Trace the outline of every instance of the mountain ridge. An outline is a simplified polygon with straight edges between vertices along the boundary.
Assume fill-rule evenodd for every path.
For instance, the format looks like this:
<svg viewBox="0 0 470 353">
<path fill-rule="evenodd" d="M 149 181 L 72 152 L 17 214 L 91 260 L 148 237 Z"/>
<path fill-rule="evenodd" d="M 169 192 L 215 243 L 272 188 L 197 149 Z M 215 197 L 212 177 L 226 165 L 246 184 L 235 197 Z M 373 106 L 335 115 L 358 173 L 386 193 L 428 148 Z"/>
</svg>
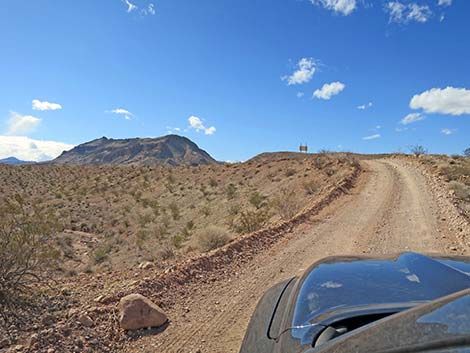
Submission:
<svg viewBox="0 0 470 353">
<path fill-rule="evenodd" d="M 1 159 L 0 160 L 0 164 L 13 165 L 24 165 L 35 164 L 37 163 L 33 161 L 29 161 L 21 160 L 13 156 L 5 158 Z"/>
<path fill-rule="evenodd" d="M 183 165 L 189 165 L 194 166 L 199 165 L 214 164 L 219 163 L 205 151 L 198 147 L 196 143 L 185 137 L 177 135 L 165 135 L 165 136 L 154 138 L 139 138 L 115 139 L 103 137 L 81 144 L 68 151 L 64 151 L 61 155 L 48 163 L 59 165 L 65 164 L 84 165 L 97 165 L 101 164 L 122 165 L 168 165 L 172 166 Z"/>
</svg>

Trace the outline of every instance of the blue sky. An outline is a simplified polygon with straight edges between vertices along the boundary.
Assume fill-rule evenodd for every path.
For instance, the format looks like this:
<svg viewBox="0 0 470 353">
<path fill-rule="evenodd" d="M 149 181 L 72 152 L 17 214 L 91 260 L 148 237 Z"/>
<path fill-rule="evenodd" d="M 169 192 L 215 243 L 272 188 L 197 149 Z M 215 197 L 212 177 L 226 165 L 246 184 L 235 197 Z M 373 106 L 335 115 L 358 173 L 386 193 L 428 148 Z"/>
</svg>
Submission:
<svg viewBox="0 0 470 353">
<path fill-rule="evenodd" d="M 53 157 L 63 149 L 104 135 L 113 138 L 160 136 L 170 131 L 189 137 L 219 160 L 245 160 L 260 152 L 297 149 L 300 142 L 307 143 L 311 151 L 325 149 L 372 153 L 406 151 L 410 145 L 421 144 L 434 153 L 459 153 L 470 144 L 470 25 L 470 0 L 414 0 L 410 1 L 352 0 L 214 0 L 210 1 L 154 0 L 82 0 L 78 1 L 40 0 L 9 0 L 0 9 L 0 158 L 11 156 L 39 160 Z"/>
</svg>

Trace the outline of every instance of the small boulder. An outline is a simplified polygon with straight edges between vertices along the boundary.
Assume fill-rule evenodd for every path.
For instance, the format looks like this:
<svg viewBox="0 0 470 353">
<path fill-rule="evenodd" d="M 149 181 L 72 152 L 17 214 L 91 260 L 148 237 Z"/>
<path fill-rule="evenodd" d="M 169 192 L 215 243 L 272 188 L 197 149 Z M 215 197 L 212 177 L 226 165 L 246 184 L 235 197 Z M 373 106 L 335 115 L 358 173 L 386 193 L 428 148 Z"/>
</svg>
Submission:
<svg viewBox="0 0 470 353">
<path fill-rule="evenodd" d="M 87 327 L 92 327 L 94 323 L 92 319 L 87 315 L 86 314 L 82 314 L 78 319 L 78 320 L 82 326 Z"/>
<path fill-rule="evenodd" d="M 167 317 L 160 307 L 155 304 L 147 298 L 139 294 L 131 294 L 121 298 L 119 305 L 119 321 L 122 328 L 126 330 L 135 330 L 143 328 L 160 326 L 167 322 Z"/>
</svg>

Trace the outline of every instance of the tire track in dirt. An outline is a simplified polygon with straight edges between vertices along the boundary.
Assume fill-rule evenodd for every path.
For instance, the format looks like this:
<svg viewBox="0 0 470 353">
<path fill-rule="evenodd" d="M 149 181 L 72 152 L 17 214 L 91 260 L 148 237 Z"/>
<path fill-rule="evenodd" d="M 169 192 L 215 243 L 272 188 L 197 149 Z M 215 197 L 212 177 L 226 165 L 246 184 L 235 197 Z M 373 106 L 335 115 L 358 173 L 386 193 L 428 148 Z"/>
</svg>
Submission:
<svg viewBox="0 0 470 353">
<path fill-rule="evenodd" d="M 210 283 L 192 284 L 188 289 L 189 295 L 176 301 L 168 314 L 172 321 L 165 331 L 157 335 L 149 335 L 127 345 L 124 351 L 133 352 L 208 352 L 223 353 L 238 352 L 247 324 L 257 302 L 263 293 L 269 286 L 300 273 L 313 262 L 325 256 L 345 254 L 377 253 L 382 254 L 402 251 L 445 252 L 446 240 L 441 237 L 437 219 L 439 211 L 422 175 L 414 169 L 398 161 L 382 160 L 364 161 L 366 169 L 357 186 L 350 194 L 342 197 L 298 227 L 291 233 L 270 248 L 258 254 L 246 263 L 227 267 L 227 278 Z"/>
</svg>

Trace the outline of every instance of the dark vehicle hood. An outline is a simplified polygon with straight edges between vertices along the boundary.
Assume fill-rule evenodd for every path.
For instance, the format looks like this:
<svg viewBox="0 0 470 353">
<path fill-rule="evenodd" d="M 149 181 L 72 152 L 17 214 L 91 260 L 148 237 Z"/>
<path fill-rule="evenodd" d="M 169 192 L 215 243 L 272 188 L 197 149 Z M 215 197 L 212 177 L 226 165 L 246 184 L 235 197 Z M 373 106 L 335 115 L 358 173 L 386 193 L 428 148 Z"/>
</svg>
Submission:
<svg viewBox="0 0 470 353">
<path fill-rule="evenodd" d="M 451 257 L 427 256 L 414 253 L 406 253 L 397 256 L 385 258 L 340 257 L 327 258 L 313 265 L 297 282 L 295 288 L 291 291 L 288 319 L 284 321 L 284 329 L 290 326 L 290 334 L 280 340 L 296 341 L 302 345 L 311 343 L 315 336 L 329 324 L 351 316 L 390 312 L 391 313 L 399 312 L 453 293 L 470 288 L 470 257 Z"/>
</svg>

